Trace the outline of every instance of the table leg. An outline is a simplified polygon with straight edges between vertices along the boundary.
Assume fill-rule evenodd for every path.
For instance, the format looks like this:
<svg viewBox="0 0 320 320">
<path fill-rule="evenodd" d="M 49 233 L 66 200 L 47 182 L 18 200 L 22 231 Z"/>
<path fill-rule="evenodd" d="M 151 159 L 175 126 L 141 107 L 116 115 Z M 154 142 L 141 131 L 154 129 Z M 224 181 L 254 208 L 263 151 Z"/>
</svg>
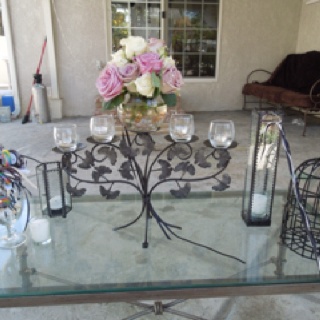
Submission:
<svg viewBox="0 0 320 320">
<path fill-rule="evenodd" d="M 172 301 L 168 303 L 162 303 L 162 301 L 155 301 L 154 304 L 150 304 L 139 302 L 130 303 L 130 304 L 146 309 L 131 316 L 127 317 L 121 320 L 132 320 L 137 319 L 143 316 L 148 314 L 153 313 L 156 315 L 162 315 L 166 312 L 172 314 L 177 315 L 186 319 L 197 320 L 209 320 L 193 315 L 189 314 L 185 312 L 172 309 L 171 307 L 186 301 L 187 300 L 178 299 Z"/>
</svg>

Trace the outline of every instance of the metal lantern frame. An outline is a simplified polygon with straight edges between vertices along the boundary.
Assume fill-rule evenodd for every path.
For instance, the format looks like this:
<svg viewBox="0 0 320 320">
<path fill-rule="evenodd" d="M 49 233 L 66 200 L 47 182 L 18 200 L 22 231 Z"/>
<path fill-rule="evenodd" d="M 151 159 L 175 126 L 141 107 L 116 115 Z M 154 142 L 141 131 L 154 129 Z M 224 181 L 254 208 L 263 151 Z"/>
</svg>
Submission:
<svg viewBox="0 0 320 320">
<path fill-rule="evenodd" d="M 271 220 L 272 210 L 274 195 L 276 176 L 280 145 L 280 129 L 278 124 L 282 122 L 281 113 L 272 111 L 259 111 L 253 110 L 251 120 L 251 135 L 247 169 L 246 170 L 242 207 L 242 217 L 247 226 L 271 226 Z M 259 209 L 259 214 L 256 213 Z"/>
<path fill-rule="evenodd" d="M 39 189 L 40 201 L 41 210 L 44 215 L 48 215 L 50 217 L 61 216 L 64 218 L 66 218 L 68 212 L 70 212 L 72 208 L 72 198 L 70 194 L 67 190 L 69 183 L 70 178 L 68 174 L 63 170 L 61 162 L 44 162 L 46 163 L 41 163 L 36 167 L 37 177 L 37 181 Z M 54 206 L 52 199 L 57 196 L 59 202 L 58 207 Z"/>
<path fill-rule="evenodd" d="M 282 242 L 291 250 L 305 258 L 316 260 L 320 253 L 320 158 L 315 158 L 304 161 L 300 164 L 295 171 L 296 181 L 296 187 L 298 190 L 300 197 L 300 201 L 297 197 L 291 180 L 289 185 L 287 201 L 283 212 L 281 236 Z M 307 221 L 301 213 L 301 209 L 299 203 L 301 203 L 306 213 Z"/>
</svg>

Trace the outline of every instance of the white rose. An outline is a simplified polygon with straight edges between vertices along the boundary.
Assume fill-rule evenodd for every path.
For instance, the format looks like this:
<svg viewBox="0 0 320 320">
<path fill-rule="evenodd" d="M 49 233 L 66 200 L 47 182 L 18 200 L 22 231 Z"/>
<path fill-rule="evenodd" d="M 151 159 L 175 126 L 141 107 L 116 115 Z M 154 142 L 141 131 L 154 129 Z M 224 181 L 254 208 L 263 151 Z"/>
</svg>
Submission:
<svg viewBox="0 0 320 320">
<path fill-rule="evenodd" d="M 152 80 L 151 75 L 150 73 L 145 73 L 145 74 L 137 78 L 134 82 L 136 86 L 137 91 L 142 95 L 148 97 L 152 97 L 155 89 L 152 84 Z"/>
<path fill-rule="evenodd" d="M 166 69 L 172 67 L 176 66 L 175 65 L 175 60 L 170 56 L 168 57 L 166 57 L 163 61 L 163 68 Z"/>
<path fill-rule="evenodd" d="M 142 54 L 142 53 L 146 52 L 147 48 L 147 43 L 142 37 L 136 36 L 128 36 L 130 37 L 126 38 L 120 40 L 120 44 L 123 46 L 125 46 L 125 52 L 127 59 L 131 59 L 136 55 Z"/>
<path fill-rule="evenodd" d="M 163 58 L 167 56 L 167 51 L 166 47 L 163 47 L 159 49 L 158 52 L 158 54 L 161 55 L 159 56 Z"/>
<path fill-rule="evenodd" d="M 127 87 L 128 92 L 135 93 L 137 93 L 137 90 L 136 85 L 134 81 L 132 81 L 126 84 L 125 85 L 126 89 Z"/>
<path fill-rule="evenodd" d="M 128 62 L 128 61 L 125 57 L 124 51 L 121 49 L 112 54 L 112 58 L 111 63 L 112 63 L 118 67 L 121 67 L 127 64 Z"/>
</svg>

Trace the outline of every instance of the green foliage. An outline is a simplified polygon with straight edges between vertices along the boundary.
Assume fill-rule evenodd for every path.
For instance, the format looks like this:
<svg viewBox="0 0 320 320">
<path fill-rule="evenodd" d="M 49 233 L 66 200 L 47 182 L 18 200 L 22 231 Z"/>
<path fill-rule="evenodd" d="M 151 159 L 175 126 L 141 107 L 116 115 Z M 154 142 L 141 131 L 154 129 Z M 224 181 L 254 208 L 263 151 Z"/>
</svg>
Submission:
<svg viewBox="0 0 320 320">
<path fill-rule="evenodd" d="M 124 100 L 124 98 L 125 94 L 123 93 L 118 96 L 117 96 L 111 100 L 106 102 L 104 100 L 103 105 L 103 109 L 107 110 L 111 110 L 115 108 L 121 104 Z"/>
<path fill-rule="evenodd" d="M 152 84 L 155 89 L 154 92 L 153 96 L 156 97 L 160 94 L 160 90 L 161 82 L 159 75 L 158 77 L 155 72 L 152 72 L 151 75 Z"/>
<path fill-rule="evenodd" d="M 168 107 L 174 107 L 176 105 L 177 101 L 177 99 L 176 94 L 172 93 L 168 94 L 161 94 L 163 100 Z"/>
<path fill-rule="evenodd" d="M 156 74 L 153 70 L 153 72 L 151 74 L 152 83 L 155 88 L 160 88 L 161 83 L 160 79 Z"/>
</svg>

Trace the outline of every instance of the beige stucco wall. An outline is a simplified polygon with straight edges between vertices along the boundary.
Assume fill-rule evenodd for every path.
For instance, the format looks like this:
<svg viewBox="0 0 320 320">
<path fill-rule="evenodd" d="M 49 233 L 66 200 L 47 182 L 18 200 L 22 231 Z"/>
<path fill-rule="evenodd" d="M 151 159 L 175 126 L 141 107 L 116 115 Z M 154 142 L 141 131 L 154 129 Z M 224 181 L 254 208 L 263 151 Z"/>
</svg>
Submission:
<svg viewBox="0 0 320 320">
<path fill-rule="evenodd" d="M 229 110 L 240 109 L 242 103 L 241 88 L 248 73 L 255 68 L 264 68 L 272 70 L 287 53 L 294 52 L 296 48 L 302 0 L 222 0 L 222 19 L 221 40 L 219 64 L 219 76 L 216 82 L 202 83 L 193 83 L 187 82 L 182 91 L 182 107 L 186 110 Z M 78 115 L 91 115 L 94 111 L 94 102 L 97 92 L 94 84 L 98 73 L 95 65 L 97 59 L 106 62 L 106 40 L 104 19 L 105 0 L 55 0 L 56 10 L 53 14 L 56 39 L 57 64 L 61 99 L 63 99 L 63 112 L 65 116 Z M 10 4 L 17 61 L 18 78 L 22 101 L 21 105 L 25 110 L 30 95 L 32 76 L 38 62 L 45 29 L 41 4 L 41 0 L 10 0 Z M 46 59 L 43 68 L 44 83 L 50 86 Z"/>
<path fill-rule="evenodd" d="M 313 3 L 308 5 L 304 2 L 302 7 L 300 24 L 298 36 L 297 47 L 297 52 L 303 52 L 315 50 L 320 51 L 320 2 Z"/>
<path fill-rule="evenodd" d="M 301 0 L 223 0 L 222 5 L 222 19 L 219 75 L 216 83 L 193 85 L 188 83 L 183 89 L 183 107 L 187 110 L 221 110 L 240 109 L 242 105 L 241 89 L 249 72 L 257 68 L 262 68 L 272 71 L 284 56 L 295 51 L 300 16 Z"/>
<path fill-rule="evenodd" d="M 60 85 L 60 94 L 63 100 L 63 112 L 65 116 L 78 115 L 92 115 L 94 112 L 94 103 L 97 92 L 95 82 L 99 72 L 96 67 L 96 61 L 106 61 L 106 40 L 104 18 L 104 0 L 56 0 L 56 11 L 54 15 L 54 20 L 58 22 L 55 27 L 57 44 L 58 70 Z"/>
<path fill-rule="evenodd" d="M 45 31 L 41 4 L 41 0 L 9 0 L 8 4 L 11 17 L 11 29 L 12 33 L 17 76 L 18 87 L 22 112 L 23 116 L 26 110 L 30 98 L 33 79 L 33 75 L 35 72 L 39 61 L 42 45 L 46 34 Z M 45 53 L 41 69 L 43 76 L 44 83 L 48 83 L 49 75 L 47 59 L 47 55 Z"/>
<path fill-rule="evenodd" d="M 3 86 L 8 85 L 9 79 L 8 80 L 7 64 L 6 60 L 3 59 L 7 58 L 7 51 L 6 40 L 4 36 L 0 36 L 0 89 L 2 85 Z"/>
</svg>

